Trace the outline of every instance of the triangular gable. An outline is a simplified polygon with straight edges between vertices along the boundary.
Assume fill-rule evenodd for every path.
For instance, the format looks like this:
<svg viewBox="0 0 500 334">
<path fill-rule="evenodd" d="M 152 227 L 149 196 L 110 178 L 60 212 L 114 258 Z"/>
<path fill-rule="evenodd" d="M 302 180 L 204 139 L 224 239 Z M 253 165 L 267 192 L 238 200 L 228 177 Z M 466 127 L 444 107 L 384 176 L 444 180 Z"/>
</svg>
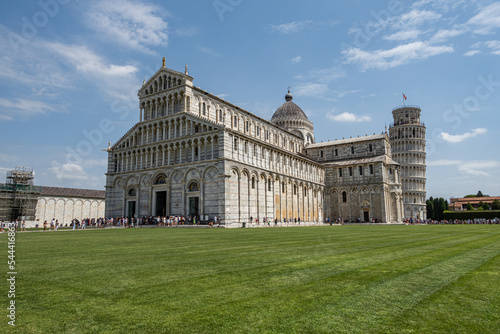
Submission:
<svg viewBox="0 0 500 334">
<path fill-rule="evenodd" d="M 193 77 L 189 76 L 186 68 L 186 73 L 179 72 L 165 67 L 161 67 L 153 76 L 143 83 L 142 87 L 139 89 L 138 94 L 140 96 L 148 95 L 151 94 L 150 89 L 152 86 L 154 89 L 155 82 L 159 84 L 159 83 L 163 82 L 162 78 L 165 77 L 185 81 L 188 85 L 192 86 Z M 162 88 L 161 90 L 167 89 L 172 87 L 168 87 L 166 88 Z M 159 88 L 157 92 L 161 91 Z M 146 90 L 148 92 L 146 95 Z"/>
</svg>

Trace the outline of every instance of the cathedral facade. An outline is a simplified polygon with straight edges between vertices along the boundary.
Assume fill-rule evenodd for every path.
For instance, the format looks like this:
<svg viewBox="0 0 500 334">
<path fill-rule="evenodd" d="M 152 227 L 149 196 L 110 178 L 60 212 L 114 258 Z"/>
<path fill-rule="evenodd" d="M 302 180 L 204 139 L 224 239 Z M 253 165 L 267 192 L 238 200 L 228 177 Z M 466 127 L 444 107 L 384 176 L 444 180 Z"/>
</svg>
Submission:
<svg viewBox="0 0 500 334">
<path fill-rule="evenodd" d="M 300 221 L 307 224 L 323 223 L 327 218 L 331 220 L 401 222 L 403 217 L 399 164 L 392 160 L 389 140 L 387 134 L 323 143 L 315 143 L 313 124 L 294 102 L 290 92 L 285 97 L 285 101 L 276 111 L 271 120 L 266 120 L 201 89 L 193 85 L 193 79 L 187 71 L 179 72 L 166 68 L 165 64 L 138 90 L 140 119 L 124 136 L 108 149 L 108 170 L 106 174 L 106 217 L 171 216 L 191 216 L 206 221 L 218 217 L 227 227 L 234 227 L 276 220 L 280 222 Z"/>
</svg>

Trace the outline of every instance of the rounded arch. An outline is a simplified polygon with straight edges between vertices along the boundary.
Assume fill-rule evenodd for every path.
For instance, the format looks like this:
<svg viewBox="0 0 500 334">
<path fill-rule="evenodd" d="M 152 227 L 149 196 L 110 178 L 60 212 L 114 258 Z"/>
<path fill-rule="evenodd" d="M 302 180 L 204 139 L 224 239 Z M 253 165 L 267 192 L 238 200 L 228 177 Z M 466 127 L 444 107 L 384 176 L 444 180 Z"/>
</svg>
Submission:
<svg viewBox="0 0 500 334">
<path fill-rule="evenodd" d="M 200 177 L 202 174 L 198 168 L 196 167 L 192 167 L 188 169 L 187 169 L 184 174 L 184 179 L 195 178 L 200 178 Z"/>
<path fill-rule="evenodd" d="M 151 179 L 154 180 L 153 184 L 163 184 L 167 182 L 168 181 L 168 177 L 167 173 L 163 170 L 158 170 L 160 171 L 156 171 L 152 176 Z M 160 177 L 162 177 L 166 180 L 165 181 L 164 183 L 158 183 Z"/>
<path fill-rule="evenodd" d="M 251 173 L 250 172 L 247 168 L 243 168 L 241 171 L 241 176 L 246 175 L 248 177 L 250 177 Z"/>
<path fill-rule="evenodd" d="M 129 176 L 126 180 L 126 183 L 128 187 L 133 185 L 137 185 L 137 178 L 134 176 L 133 175 Z"/>
<path fill-rule="evenodd" d="M 209 166 L 206 166 L 202 173 L 202 177 L 206 179 L 212 179 L 219 175 L 219 170 L 216 166 L 212 165 L 207 165 Z"/>
<path fill-rule="evenodd" d="M 200 188 L 201 183 L 199 179 L 197 178 L 193 178 L 186 182 L 186 191 L 189 192 L 196 192 L 200 191 L 201 187 Z"/>
<path fill-rule="evenodd" d="M 250 173 L 250 177 L 256 177 L 254 178 L 259 179 L 259 175 L 257 171 L 253 170 L 251 170 Z"/>
</svg>

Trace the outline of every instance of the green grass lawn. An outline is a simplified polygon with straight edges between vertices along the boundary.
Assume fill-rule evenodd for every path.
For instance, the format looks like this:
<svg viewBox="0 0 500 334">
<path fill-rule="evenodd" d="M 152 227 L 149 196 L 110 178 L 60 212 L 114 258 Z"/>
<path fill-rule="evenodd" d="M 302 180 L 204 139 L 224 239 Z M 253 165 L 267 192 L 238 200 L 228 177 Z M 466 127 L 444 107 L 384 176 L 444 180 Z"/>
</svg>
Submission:
<svg viewBox="0 0 500 334">
<path fill-rule="evenodd" d="M 468 226 L 342 226 L 242 229 L 126 229 L 21 233 L 16 236 L 16 263 L 18 274 L 16 285 L 16 329 L 7 325 L 7 283 L 2 279 L 0 297 L 3 312 L 0 332 L 41 333 L 422 333 L 500 333 L 500 225 L 472 225 Z M 0 237 L 4 277 L 8 271 L 6 238 L 5 233 Z"/>
</svg>

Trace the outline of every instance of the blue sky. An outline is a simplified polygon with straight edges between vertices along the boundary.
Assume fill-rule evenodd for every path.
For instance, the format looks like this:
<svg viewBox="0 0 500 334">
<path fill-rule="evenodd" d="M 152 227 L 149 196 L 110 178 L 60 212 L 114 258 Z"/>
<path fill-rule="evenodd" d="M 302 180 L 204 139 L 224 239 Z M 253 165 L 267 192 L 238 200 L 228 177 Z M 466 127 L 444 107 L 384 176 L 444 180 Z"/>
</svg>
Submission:
<svg viewBox="0 0 500 334">
<path fill-rule="evenodd" d="M 161 57 L 166 56 L 167 67 L 180 71 L 187 65 L 196 85 L 266 119 L 283 103 L 287 87 L 291 87 L 295 102 L 303 109 L 314 124 L 317 142 L 383 132 L 392 121 L 391 109 L 403 104 L 402 93 L 409 97 L 405 104 L 418 105 L 422 110 L 421 118 L 427 128 L 427 195 L 437 197 L 458 197 L 481 190 L 485 194 L 500 195 L 499 107 L 500 103 L 500 3 L 486 0 L 356 1 L 260 1 L 238 0 L 179 1 L 83 0 L 42 0 L 38 1 L 3 1 L 0 5 L 0 182 L 4 181 L 6 171 L 17 166 L 34 167 L 37 185 L 100 189 L 104 187 L 107 156 L 101 149 L 118 140 L 139 118 L 137 90 L 161 65 Z"/>
</svg>

